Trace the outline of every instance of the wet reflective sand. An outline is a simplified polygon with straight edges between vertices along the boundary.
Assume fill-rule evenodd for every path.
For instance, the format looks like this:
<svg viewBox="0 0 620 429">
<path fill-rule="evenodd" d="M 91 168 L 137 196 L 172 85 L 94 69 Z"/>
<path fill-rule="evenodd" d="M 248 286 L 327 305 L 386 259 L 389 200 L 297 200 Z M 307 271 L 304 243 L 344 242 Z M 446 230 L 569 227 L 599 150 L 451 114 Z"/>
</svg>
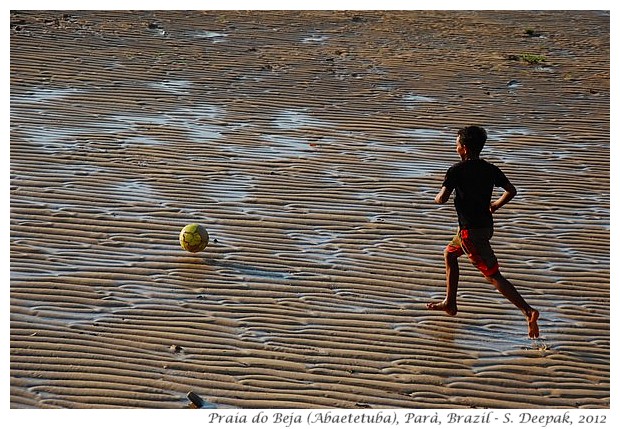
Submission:
<svg viewBox="0 0 620 429">
<path fill-rule="evenodd" d="M 187 391 L 194 391 L 213 407 L 355 407 L 457 408 L 609 407 L 610 186 L 609 181 L 609 14 L 589 11 L 555 12 L 222 12 L 30 12 L 11 14 L 11 407 L 187 407 Z M 502 168 L 519 190 L 519 196 L 496 215 L 495 247 L 504 273 L 540 313 L 541 339 L 529 341 L 523 316 L 462 259 L 458 315 L 454 318 L 425 309 L 426 302 L 444 297 L 443 248 L 455 230 L 456 216 L 450 203 L 442 208 L 432 203 L 447 168 L 459 159 L 454 150 L 455 130 L 472 122 L 487 127 L 490 139 L 482 155 Z M 179 248 L 178 233 L 185 224 L 205 224 L 213 240 L 203 253 L 191 254 Z M 533 65 L 517 58 L 524 53 L 543 54 L 547 61 Z"/>
</svg>

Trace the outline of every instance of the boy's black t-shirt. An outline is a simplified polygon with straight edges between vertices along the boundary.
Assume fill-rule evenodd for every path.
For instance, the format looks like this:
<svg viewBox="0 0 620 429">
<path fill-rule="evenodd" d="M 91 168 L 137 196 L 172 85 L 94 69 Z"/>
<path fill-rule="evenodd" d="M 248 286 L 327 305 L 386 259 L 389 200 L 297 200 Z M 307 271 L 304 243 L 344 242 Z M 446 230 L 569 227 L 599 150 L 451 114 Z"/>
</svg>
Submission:
<svg viewBox="0 0 620 429">
<path fill-rule="evenodd" d="M 490 210 L 491 197 L 495 186 L 505 187 L 509 182 L 503 172 L 496 166 L 482 159 L 476 159 L 462 161 L 450 167 L 446 173 L 443 185 L 451 192 L 455 190 L 454 204 L 458 215 L 460 229 L 488 227 L 492 227 L 493 219 Z"/>
</svg>

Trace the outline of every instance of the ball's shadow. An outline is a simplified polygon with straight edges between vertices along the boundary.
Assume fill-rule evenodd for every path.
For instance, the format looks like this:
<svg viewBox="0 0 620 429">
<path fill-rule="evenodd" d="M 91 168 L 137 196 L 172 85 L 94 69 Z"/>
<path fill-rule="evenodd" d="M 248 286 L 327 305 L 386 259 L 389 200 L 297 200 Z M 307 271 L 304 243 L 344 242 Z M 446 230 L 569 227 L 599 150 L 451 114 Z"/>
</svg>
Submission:
<svg viewBox="0 0 620 429">
<path fill-rule="evenodd" d="M 202 260 L 210 266 L 224 271 L 244 276 L 253 277 L 257 277 L 275 279 L 282 279 L 286 278 L 292 274 L 292 272 L 288 270 L 284 271 L 278 270 L 272 270 L 258 267 L 254 265 L 238 262 L 233 262 L 224 260 L 220 260 L 212 257 L 206 257 Z"/>
</svg>

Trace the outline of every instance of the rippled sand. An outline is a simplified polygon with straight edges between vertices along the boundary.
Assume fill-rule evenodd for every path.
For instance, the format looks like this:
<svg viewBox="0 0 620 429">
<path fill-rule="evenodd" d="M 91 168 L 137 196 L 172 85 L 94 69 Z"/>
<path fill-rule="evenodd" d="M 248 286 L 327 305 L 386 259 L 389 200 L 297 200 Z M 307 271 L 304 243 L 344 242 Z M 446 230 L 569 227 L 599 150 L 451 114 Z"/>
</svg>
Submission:
<svg viewBox="0 0 620 429">
<path fill-rule="evenodd" d="M 201 396 L 209 407 L 309 408 L 314 407 L 497 408 L 610 407 L 610 382 L 609 13 L 592 11 L 550 12 L 196 12 L 31 12 L 11 13 L 11 245 L 10 399 L 12 408 L 97 407 L 185 408 L 189 390 Z M 454 144 L 456 129 L 472 122 L 488 127 L 490 140 L 482 155 L 502 168 L 520 191 L 518 198 L 497 214 L 494 242 L 504 273 L 541 314 L 541 339 L 528 340 L 523 316 L 462 259 L 459 315 L 452 317 L 425 309 L 426 302 L 444 297 L 443 248 L 454 232 L 456 217 L 451 204 L 439 208 L 432 202 L 448 166 L 457 161 Z M 192 255 L 179 248 L 178 233 L 186 223 L 204 223 L 213 239 L 206 251 Z M 521 54 L 544 55 L 546 62 L 529 65 Z"/>
</svg>

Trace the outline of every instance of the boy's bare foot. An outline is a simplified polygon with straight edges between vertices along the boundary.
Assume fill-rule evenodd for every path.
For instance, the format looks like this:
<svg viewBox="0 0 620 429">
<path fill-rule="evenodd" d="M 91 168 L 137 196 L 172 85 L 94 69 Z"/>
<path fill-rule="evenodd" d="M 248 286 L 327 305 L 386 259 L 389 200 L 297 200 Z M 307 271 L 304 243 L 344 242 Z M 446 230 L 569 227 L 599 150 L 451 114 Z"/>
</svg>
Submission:
<svg viewBox="0 0 620 429">
<path fill-rule="evenodd" d="M 434 303 L 429 303 L 426 305 L 428 309 L 435 310 L 441 310 L 445 311 L 449 315 L 453 316 L 457 314 L 457 309 L 456 305 L 448 305 L 446 301 L 444 300 L 445 301 Z"/>
<path fill-rule="evenodd" d="M 538 338 L 539 336 L 539 328 L 537 322 L 537 321 L 539 317 L 539 312 L 536 310 L 532 310 L 528 313 L 530 314 L 526 314 L 526 318 L 528 323 L 528 334 L 530 338 Z"/>
</svg>

